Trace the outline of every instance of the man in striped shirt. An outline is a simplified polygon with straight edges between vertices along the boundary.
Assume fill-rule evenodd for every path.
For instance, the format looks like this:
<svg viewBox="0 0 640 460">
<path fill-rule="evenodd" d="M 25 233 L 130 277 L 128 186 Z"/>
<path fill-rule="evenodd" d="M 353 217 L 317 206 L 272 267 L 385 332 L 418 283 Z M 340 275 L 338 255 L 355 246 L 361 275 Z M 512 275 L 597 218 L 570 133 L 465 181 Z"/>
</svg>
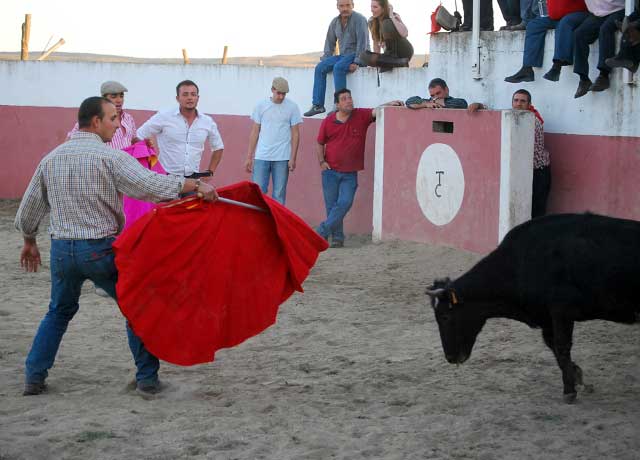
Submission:
<svg viewBox="0 0 640 460">
<path fill-rule="evenodd" d="M 107 81 L 101 84 L 100 94 L 111 101 L 115 105 L 119 119 L 120 125 L 107 145 L 113 148 L 121 150 L 133 144 L 139 140 L 136 133 L 136 125 L 132 116 L 123 110 L 124 100 L 124 93 L 128 91 L 126 87 L 117 81 Z M 78 122 L 67 135 L 67 140 L 79 130 Z"/>
<path fill-rule="evenodd" d="M 29 272 L 36 272 L 41 260 L 36 238 L 40 221 L 50 211 L 51 254 L 50 263 L 52 288 L 49 309 L 39 327 L 26 361 L 26 381 L 24 395 L 36 395 L 45 392 L 48 371 L 53 365 L 60 343 L 69 323 L 79 308 L 79 299 L 83 282 L 88 278 L 115 298 L 117 276 L 112 244 L 125 223 L 121 204 L 123 194 L 142 200 L 157 201 L 176 199 L 180 193 L 197 192 L 210 202 L 218 199 L 214 187 L 198 180 L 157 174 L 143 167 L 130 154 L 105 146 L 119 126 L 119 118 L 115 105 L 106 98 L 92 97 L 83 101 L 78 113 L 79 131 L 43 158 L 38 166 L 24 195 L 15 219 L 15 227 L 23 233 L 24 244 L 20 257 L 21 265 Z M 158 378 L 159 360 L 145 349 L 144 345 L 127 325 L 129 344 L 137 369 L 136 378 L 137 390 L 144 395 L 153 395 L 161 389 Z"/>
</svg>

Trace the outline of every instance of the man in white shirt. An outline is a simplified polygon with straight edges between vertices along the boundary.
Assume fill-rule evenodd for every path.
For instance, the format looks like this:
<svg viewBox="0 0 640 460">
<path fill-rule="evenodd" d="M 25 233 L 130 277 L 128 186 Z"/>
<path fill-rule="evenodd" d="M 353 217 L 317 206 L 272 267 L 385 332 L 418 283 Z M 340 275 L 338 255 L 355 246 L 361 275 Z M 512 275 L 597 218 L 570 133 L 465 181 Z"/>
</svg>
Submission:
<svg viewBox="0 0 640 460">
<path fill-rule="evenodd" d="M 215 171 L 222 157 L 224 145 L 216 124 L 210 116 L 198 112 L 199 88 L 192 80 L 184 80 L 178 84 L 176 88 L 178 108 L 163 112 L 158 112 L 140 127 L 137 132 L 139 138 L 148 139 L 156 135 L 159 149 L 159 160 L 164 169 L 170 174 L 188 177 L 198 177 L 193 175 L 200 172 L 200 164 L 204 148 L 204 143 L 208 140 L 213 151 L 207 170 L 212 175 Z"/>
<path fill-rule="evenodd" d="M 297 153 L 299 142 L 299 126 L 302 122 L 301 114 L 298 105 L 289 99 L 285 99 L 289 90 L 288 81 L 281 77 L 275 77 L 271 89 L 272 97 L 257 104 L 251 117 L 254 123 L 250 135 L 249 141 L 248 156 L 245 165 L 247 172 L 252 172 L 252 181 L 259 185 L 263 193 L 267 194 L 270 175 L 272 179 L 272 197 L 281 204 L 285 204 L 287 182 L 289 173 L 295 171 Z"/>
</svg>

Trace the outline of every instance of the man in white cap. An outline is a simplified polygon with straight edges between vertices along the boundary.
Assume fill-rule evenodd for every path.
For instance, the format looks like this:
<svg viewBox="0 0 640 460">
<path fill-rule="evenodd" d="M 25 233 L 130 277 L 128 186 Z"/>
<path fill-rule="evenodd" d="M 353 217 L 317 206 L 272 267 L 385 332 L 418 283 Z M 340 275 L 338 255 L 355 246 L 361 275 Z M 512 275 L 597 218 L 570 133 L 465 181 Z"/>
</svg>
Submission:
<svg viewBox="0 0 640 460">
<path fill-rule="evenodd" d="M 296 103 L 286 98 L 289 88 L 288 81 L 280 76 L 273 79 L 271 90 L 272 96 L 258 103 L 254 109 L 251 118 L 254 122 L 249 139 L 248 157 L 245 163 L 245 169 L 252 174 L 252 181 L 259 185 L 263 193 L 267 194 L 270 176 L 272 180 L 272 197 L 281 204 L 285 205 L 286 191 L 289 173 L 295 171 L 297 154 L 299 143 L 299 126 L 302 122 L 300 110 Z"/>
<path fill-rule="evenodd" d="M 113 136 L 112 141 L 105 143 L 110 147 L 121 150 L 131 145 L 139 140 L 136 136 L 136 125 L 132 116 L 123 110 L 124 98 L 124 93 L 128 91 L 124 85 L 116 81 L 105 81 L 100 88 L 100 94 L 111 101 L 115 105 L 119 119 L 120 125 Z M 76 123 L 73 129 L 67 135 L 67 139 L 70 139 L 72 135 L 79 130 L 78 123 Z"/>
</svg>

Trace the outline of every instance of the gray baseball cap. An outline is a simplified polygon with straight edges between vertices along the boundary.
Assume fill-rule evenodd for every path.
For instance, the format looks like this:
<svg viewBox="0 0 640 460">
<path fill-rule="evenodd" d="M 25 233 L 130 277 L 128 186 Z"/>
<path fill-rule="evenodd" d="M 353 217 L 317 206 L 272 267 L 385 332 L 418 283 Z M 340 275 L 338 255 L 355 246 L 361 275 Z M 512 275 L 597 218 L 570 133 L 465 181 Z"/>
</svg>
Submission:
<svg viewBox="0 0 640 460">
<path fill-rule="evenodd" d="M 276 91 L 283 93 L 288 93 L 289 91 L 289 86 L 287 80 L 282 77 L 277 77 L 273 79 L 272 86 Z"/>
<path fill-rule="evenodd" d="M 126 87 L 120 83 L 116 81 L 107 81 L 101 84 L 100 90 L 100 94 L 104 96 L 104 95 L 109 94 L 116 94 L 126 92 L 128 91 Z"/>
</svg>

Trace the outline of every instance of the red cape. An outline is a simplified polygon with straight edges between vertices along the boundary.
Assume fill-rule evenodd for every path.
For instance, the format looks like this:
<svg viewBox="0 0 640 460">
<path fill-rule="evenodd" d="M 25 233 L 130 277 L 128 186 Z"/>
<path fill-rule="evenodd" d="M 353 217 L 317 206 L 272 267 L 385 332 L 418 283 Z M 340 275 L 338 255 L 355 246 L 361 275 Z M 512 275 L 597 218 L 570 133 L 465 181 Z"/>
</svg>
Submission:
<svg viewBox="0 0 640 460">
<path fill-rule="evenodd" d="M 156 209 L 142 217 L 118 237 L 114 245 L 118 272 L 117 295 L 119 307 L 149 351 L 161 359 L 178 365 L 190 365 L 212 361 L 218 349 L 234 346 L 259 333 L 275 322 L 278 308 L 295 290 L 302 292 L 302 284 L 321 251 L 328 247 L 327 242 L 290 210 L 262 194 L 256 184 L 243 182 L 218 189 L 219 196 L 259 206 L 268 212 L 261 212 L 220 202 L 208 203 L 201 200 L 177 201 Z"/>
</svg>

